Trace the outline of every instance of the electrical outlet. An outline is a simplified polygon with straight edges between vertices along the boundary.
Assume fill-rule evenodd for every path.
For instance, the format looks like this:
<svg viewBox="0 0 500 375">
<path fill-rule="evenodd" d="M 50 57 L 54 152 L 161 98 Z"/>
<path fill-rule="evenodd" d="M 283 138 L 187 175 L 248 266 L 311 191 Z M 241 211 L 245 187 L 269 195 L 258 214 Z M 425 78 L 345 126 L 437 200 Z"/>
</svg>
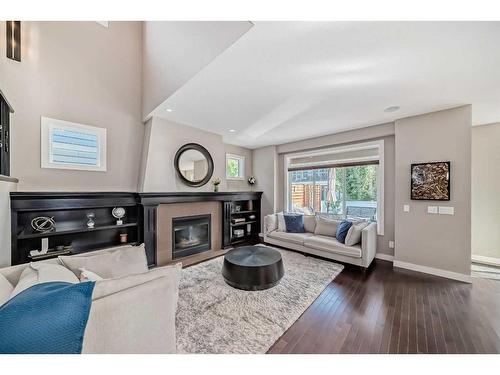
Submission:
<svg viewBox="0 0 500 375">
<path fill-rule="evenodd" d="M 394 241 L 389 241 L 389 248 L 394 249 L 395 246 Z"/>
<path fill-rule="evenodd" d="M 428 213 L 433 214 L 437 214 L 438 212 L 438 207 L 436 206 L 428 206 Z"/>
<path fill-rule="evenodd" d="M 406 212 L 410 212 L 410 206 L 408 204 L 404 204 L 406 205 L 403 205 L 403 211 Z"/>
</svg>

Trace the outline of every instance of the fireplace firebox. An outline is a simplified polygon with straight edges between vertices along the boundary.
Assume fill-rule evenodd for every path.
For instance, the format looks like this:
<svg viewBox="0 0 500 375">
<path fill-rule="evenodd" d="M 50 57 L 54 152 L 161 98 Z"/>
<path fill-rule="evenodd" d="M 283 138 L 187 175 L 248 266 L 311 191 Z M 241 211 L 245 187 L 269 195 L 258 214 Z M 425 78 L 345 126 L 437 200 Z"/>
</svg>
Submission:
<svg viewBox="0 0 500 375">
<path fill-rule="evenodd" d="M 172 259 L 180 258 L 210 250 L 211 248 L 211 215 L 195 215 L 197 216 L 178 217 L 172 219 Z"/>
</svg>

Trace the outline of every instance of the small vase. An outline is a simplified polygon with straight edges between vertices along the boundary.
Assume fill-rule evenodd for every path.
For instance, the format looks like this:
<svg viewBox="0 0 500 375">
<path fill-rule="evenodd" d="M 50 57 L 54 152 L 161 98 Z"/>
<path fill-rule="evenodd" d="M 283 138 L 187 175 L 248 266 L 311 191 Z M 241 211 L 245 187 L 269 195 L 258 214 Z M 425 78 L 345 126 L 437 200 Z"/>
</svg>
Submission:
<svg viewBox="0 0 500 375">
<path fill-rule="evenodd" d="M 213 190 L 214 192 L 218 192 L 219 188 L 219 186 L 218 185 L 214 185 L 214 189 Z"/>
</svg>

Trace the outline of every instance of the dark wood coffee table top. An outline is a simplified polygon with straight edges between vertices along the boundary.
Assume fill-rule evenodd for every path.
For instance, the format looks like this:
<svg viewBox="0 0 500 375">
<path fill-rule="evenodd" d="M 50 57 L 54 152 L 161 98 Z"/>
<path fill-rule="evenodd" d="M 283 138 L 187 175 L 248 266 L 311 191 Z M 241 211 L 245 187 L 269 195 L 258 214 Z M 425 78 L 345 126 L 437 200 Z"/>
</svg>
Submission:
<svg viewBox="0 0 500 375">
<path fill-rule="evenodd" d="M 271 248 L 262 246 L 242 246 L 229 251 L 225 256 L 222 270 L 222 274 L 226 282 L 230 285 L 236 288 L 246 290 L 262 290 L 270 288 L 278 284 L 284 273 L 282 258 L 280 252 Z"/>
<path fill-rule="evenodd" d="M 259 246 L 243 246 L 232 250 L 225 254 L 225 260 L 233 264 L 241 266 L 253 267 L 266 266 L 278 262 L 281 258 L 281 254 L 276 250 L 267 247 Z"/>
</svg>

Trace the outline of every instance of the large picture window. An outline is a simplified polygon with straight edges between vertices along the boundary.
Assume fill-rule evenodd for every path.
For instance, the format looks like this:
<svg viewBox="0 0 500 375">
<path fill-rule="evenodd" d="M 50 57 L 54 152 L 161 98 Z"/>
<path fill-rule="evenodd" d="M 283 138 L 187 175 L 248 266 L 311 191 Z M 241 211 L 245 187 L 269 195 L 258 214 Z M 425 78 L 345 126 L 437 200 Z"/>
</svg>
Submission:
<svg viewBox="0 0 500 375">
<path fill-rule="evenodd" d="M 360 217 L 376 221 L 377 207 L 377 165 L 362 165 L 360 166 L 296 170 L 289 172 L 289 210 L 310 213 L 323 213 L 341 217 Z"/>
<path fill-rule="evenodd" d="M 362 218 L 377 222 L 377 231 L 378 235 L 384 235 L 384 140 L 378 140 L 361 143 L 294 153 L 284 154 L 284 210 L 291 212 L 298 212 L 331 216 L 338 218 Z"/>
</svg>

